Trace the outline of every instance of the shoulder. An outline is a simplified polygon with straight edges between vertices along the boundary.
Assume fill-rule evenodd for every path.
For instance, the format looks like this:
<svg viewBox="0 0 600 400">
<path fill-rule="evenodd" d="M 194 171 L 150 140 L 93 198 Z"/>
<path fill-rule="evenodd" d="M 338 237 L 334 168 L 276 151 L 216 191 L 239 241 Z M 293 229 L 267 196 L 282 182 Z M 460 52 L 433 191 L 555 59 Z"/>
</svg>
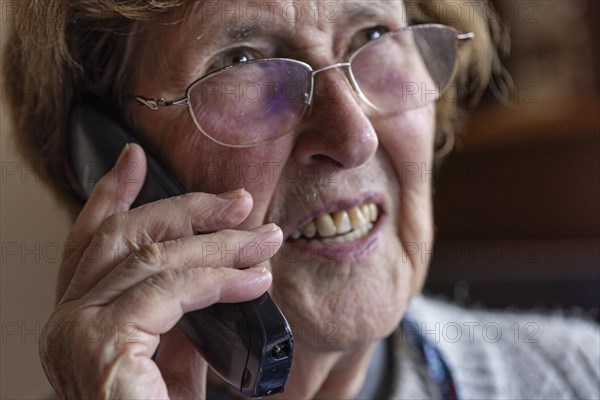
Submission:
<svg viewBox="0 0 600 400">
<path fill-rule="evenodd" d="M 445 301 L 419 296 L 412 303 L 408 314 L 413 325 L 410 329 L 418 329 L 426 339 L 436 344 L 446 359 L 466 398 L 482 397 L 489 398 L 600 398 L 600 327 L 594 322 L 574 317 L 570 317 L 558 312 L 548 313 L 497 311 L 464 308 Z"/>
</svg>

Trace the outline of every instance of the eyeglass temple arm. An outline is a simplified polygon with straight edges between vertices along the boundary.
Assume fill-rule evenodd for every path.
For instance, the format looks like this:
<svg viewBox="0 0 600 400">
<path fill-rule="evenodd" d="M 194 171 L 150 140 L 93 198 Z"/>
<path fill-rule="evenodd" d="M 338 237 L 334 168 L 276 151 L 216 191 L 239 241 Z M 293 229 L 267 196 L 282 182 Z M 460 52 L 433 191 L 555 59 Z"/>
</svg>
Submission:
<svg viewBox="0 0 600 400">
<path fill-rule="evenodd" d="M 155 110 L 159 107 L 164 106 L 182 106 L 189 107 L 189 98 L 185 97 L 173 100 L 167 100 L 163 98 L 155 99 L 148 98 L 141 96 L 133 96 L 132 99 L 133 100 L 154 110 Z"/>
<path fill-rule="evenodd" d="M 458 41 L 458 45 L 460 46 L 464 45 L 467 41 L 474 39 L 475 35 L 473 32 L 467 32 L 469 33 L 458 34 L 457 37 Z"/>
</svg>

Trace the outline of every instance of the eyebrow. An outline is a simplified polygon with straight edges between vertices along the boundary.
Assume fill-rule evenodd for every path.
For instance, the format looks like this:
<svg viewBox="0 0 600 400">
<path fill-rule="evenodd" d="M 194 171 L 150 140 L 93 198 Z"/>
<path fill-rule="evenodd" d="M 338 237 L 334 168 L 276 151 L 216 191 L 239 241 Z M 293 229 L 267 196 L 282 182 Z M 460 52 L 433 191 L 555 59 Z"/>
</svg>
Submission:
<svg viewBox="0 0 600 400">
<path fill-rule="evenodd" d="M 363 1 L 352 1 L 344 4 L 346 7 L 339 13 L 341 14 L 339 22 L 349 24 L 359 23 L 366 20 L 374 20 L 385 16 L 389 13 L 389 9 L 381 7 L 381 3 L 377 3 L 378 7 L 370 6 L 365 6 Z M 265 29 L 264 24 L 254 23 L 242 23 L 229 26 L 225 29 L 227 39 L 231 42 L 239 42 L 247 39 L 253 36 L 257 36 L 264 32 Z"/>
<path fill-rule="evenodd" d="M 350 4 L 360 3 L 361 5 L 354 6 L 350 6 L 347 10 L 344 10 L 344 19 L 348 22 L 352 23 L 356 23 L 371 19 L 376 19 L 387 14 L 390 10 L 383 10 L 379 7 L 368 6 L 364 6 L 362 2 L 350 2 Z M 378 4 L 379 6 L 382 4 Z"/>
<path fill-rule="evenodd" d="M 216 44 L 220 46 L 229 43 L 241 42 L 253 36 L 261 34 L 264 29 L 260 24 L 254 23 L 250 23 L 248 24 L 236 24 L 229 26 L 223 27 L 217 31 L 218 33 L 216 36 L 217 40 Z M 195 39 L 198 40 L 203 39 L 204 33 L 196 36 Z"/>
<path fill-rule="evenodd" d="M 263 28 L 260 24 L 256 24 L 245 24 L 228 27 L 226 30 L 228 38 L 232 41 L 241 41 L 249 37 L 260 34 Z"/>
</svg>

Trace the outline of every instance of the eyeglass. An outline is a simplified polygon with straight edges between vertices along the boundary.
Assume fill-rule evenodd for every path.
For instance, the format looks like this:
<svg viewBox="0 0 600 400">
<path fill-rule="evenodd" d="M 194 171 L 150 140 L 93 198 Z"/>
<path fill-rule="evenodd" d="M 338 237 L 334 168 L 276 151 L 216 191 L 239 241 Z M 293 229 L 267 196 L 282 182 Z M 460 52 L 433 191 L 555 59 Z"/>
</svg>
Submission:
<svg viewBox="0 0 600 400">
<path fill-rule="evenodd" d="M 343 68 L 349 82 L 359 98 L 376 111 L 385 114 L 398 113 L 424 106 L 438 100 L 454 76 L 457 67 L 458 49 L 464 42 L 473 38 L 473 33 L 460 33 L 451 27 L 435 24 L 424 24 L 411 26 L 383 34 L 360 47 L 351 54 L 347 62 L 341 62 L 315 69 L 301 61 L 283 58 L 254 59 L 225 67 L 194 80 L 187 88 L 184 97 L 172 100 L 147 98 L 142 96 L 134 96 L 134 100 L 153 109 L 163 106 L 185 106 L 198 129 L 211 140 L 228 147 L 249 147 L 273 141 L 291 132 L 312 104 L 315 88 L 315 75 L 334 68 Z"/>
</svg>

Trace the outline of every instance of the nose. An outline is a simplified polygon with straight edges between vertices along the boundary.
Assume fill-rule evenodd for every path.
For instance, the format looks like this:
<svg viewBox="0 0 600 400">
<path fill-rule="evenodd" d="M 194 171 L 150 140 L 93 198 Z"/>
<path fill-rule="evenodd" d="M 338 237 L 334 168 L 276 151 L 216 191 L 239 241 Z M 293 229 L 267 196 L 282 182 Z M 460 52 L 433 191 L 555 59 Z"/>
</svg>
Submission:
<svg viewBox="0 0 600 400">
<path fill-rule="evenodd" d="M 374 127 L 361 106 L 360 102 L 345 76 L 341 68 L 326 68 L 318 71 L 318 75 L 314 76 L 315 84 L 310 108 L 299 126 L 299 131 L 293 153 L 294 160 L 301 165 L 310 165 L 323 162 L 331 164 L 339 168 L 350 169 L 359 167 L 367 162 L 374 154 L 378 146 L 378 140 Z"/>
</svg>

